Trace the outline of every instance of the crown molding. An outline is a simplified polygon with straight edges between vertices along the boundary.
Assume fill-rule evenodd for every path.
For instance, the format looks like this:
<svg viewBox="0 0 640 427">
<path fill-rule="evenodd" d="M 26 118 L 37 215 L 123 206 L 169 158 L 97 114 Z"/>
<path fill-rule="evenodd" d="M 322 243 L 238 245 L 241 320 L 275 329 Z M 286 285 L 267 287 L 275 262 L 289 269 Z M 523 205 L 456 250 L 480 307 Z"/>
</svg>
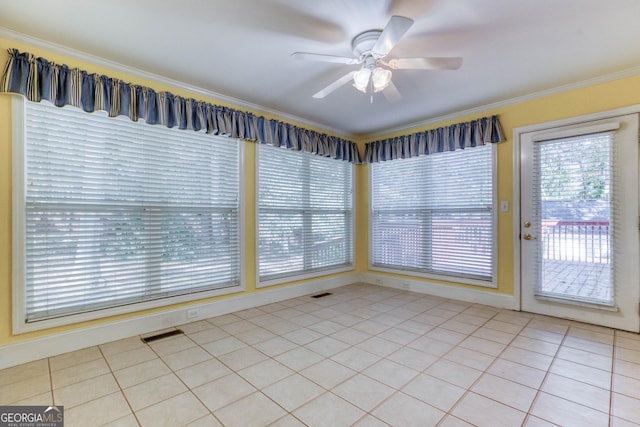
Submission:
<svg viewBox="0 0 640 427">
<path fill-rule="evenodd" d="M 535 92 L 501 101 L 478 106 L 448 114 L 437 116 L 411 123 L 402 125 L 382 131 L 359 136 L 360 139 L 370 141 L 386 136 L 417 128 L 426 127 L 433 124 L 443 122 L 465 116 L 485 113 L 486 111 L 497 109 L 516 104 L 546 97 L 570 91 L 638 75 L 640 74 L 640 66 L 626 69 L 589 79 Z"/>
<path fill-rule="evenodd" d="M 187 91 L 255 112 L 274 116 L 285 121 L 297 123 L 307 126 L 348 139 L 355 135 L 340 130 L 287 113 L 242 100 L 192 85 L 157 74 L 126 65 L 90 54 L 86 52 L 41 39 L 0 26 L 0 37 L 26 44 L 80 60 L 96 65 L 122 72 L 141 78 Z"/>
</svg>

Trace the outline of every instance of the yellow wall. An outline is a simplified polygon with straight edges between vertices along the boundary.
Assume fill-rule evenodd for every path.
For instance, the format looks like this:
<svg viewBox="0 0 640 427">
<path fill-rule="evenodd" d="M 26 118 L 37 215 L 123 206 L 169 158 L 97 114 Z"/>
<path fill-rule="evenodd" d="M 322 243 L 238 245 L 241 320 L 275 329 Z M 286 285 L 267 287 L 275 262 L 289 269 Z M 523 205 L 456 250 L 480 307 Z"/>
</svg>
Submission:
<svg viewBox="0 0 640 427">
<path fill-rule="evenodd" d="M 498 198 L 513 204 L 512 187 L 512 130 L 517 127 L 611 109 L 640 103 L 640 76 L 623 79 L 486 111 L 478 114 L 428 126 L 432 128 L 469 120 L 482 116 L 498 114 L 507 140 L 498 146 Z M 11 332 L 11 125 L 10 94 L 0 94 L 0 345 L 113 320 L 177 307 L 167 307 L 15 336 Z M 7 62 L 7 48 L 14 48 L 42 56 L 51 61 L 122 79 L 126 81 L 152 87 L 159 91 L 166 90 L 178 95 L 199 99 L 218 104 L 225 104 L 215 99 L 207 99 L 178 88 L 168 86 L 71 58 L 6 39 L 0 39 L 0 66 Z M 254 168 L 255 144 L 245 142 L 245 266 L 246 293 L 259 292 L 255 287 L 255 173 Z M 363 272 L 368 270 L 367 165 L 356 167 L 356 271 Z M 498 215 L 498 287 L 495 292 L 513 294 L 513 217 L 511 211 Z M 363 140 L 358 142 L 363 153 Z M 420 129 L 413 129 L 402 133 L 409 133 Z"/>
</svg>

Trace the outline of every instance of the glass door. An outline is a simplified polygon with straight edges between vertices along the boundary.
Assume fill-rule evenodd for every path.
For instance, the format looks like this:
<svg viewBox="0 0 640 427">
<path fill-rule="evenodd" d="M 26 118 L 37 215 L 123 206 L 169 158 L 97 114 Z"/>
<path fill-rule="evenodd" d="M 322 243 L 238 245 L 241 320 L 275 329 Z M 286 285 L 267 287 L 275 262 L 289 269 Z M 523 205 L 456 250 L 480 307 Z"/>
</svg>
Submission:
<svg viewBox="0 0 640 427">
<path fill-rule="evenodd" d="M 638 312 L 639 281 L 638 276 L 638 170 L 637 116 L 631 115 L 618 118 L 522 134 L 520 139 L 521 163 L 521 212 L 520 225 L 522 310 L 636 331 L 639 327 Z"/>
</svg>

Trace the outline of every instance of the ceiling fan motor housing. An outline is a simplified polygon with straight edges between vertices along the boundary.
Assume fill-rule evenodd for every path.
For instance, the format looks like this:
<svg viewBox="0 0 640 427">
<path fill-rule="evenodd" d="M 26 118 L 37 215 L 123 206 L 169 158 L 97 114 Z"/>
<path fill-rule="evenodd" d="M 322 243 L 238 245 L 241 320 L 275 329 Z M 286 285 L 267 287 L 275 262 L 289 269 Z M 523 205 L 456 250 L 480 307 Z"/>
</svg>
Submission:
<svg viewBox="0 0 640 427">
<path fill-rule="evenodd" d="M 370 30 L 359 34 L 353 39 L 352 44 L 352 49 L 355 57 L 362 59 L 367 56 L 372 56 L 372 50 L 376 43 L 382 32 L 381 30 Z"/>
</svg>

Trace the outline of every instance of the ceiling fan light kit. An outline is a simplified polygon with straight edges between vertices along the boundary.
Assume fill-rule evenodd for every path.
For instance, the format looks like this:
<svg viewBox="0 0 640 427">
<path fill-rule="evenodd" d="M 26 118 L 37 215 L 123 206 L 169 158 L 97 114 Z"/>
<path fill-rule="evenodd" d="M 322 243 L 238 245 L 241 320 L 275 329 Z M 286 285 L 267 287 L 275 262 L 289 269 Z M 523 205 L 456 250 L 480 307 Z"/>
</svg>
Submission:
<svg viewBox="0 0 640 427">
<path fill-rule="evenodd" d="M 354 73 L 353 78 L 353 86 L 357 89 L 366 94 L 370 82 L 374 92 L 383 91 L 390 84 L 392 75 L 390 70 L 375 66 L 378 63 L 372 55 L 366 57 L 363 65 L 360 70 Z"/>
<path fill-rule="evenodd" d="M 400 94 L 391 80 L 392 72 L 387 68 L 396 69 L 420 69 L 424 70 L 441 69 L 456 69 L 461 66 L 462 58 L 398 58 L 390 59 L 387 63 L 383 60 L 401 39 L 413 24 L 413 20 L 400 16 L 392 16 L 384 30 L 369 30 L 361 33 L 352 40 L 353 58 L 330 55 L 301 52 L 296 52 L 291 55 L 297 59 L 346 64 L 362 64 L 360 70 L 352 71 L 341 77 L 313 95 L 314 98 L 323 98 L 348 82 L 353 80 L 353 86 L 358 90 L 366 94 L 370 87 L 372 93 L 382 92 L 389 87 L 389 91 L 383 92 L 389 101 L 394 102 L 400 100 Z"/>
<path fill-rule="evenodd" d="M 353 86 L 357 89 L 364 93 L 366 93 L 371 75 L 372 73 L 371 69 L 363 67 L 353 75 L 353 82 L 354 80 Z"/>
<path fill-rule="evenodd" d="M 376 66 L 372 73 L 372 83 L 374 92 L 379 92 L 387 88 L 391 81 L 392 74 L 390 70 L 384 69 Z"/>
</svg>

